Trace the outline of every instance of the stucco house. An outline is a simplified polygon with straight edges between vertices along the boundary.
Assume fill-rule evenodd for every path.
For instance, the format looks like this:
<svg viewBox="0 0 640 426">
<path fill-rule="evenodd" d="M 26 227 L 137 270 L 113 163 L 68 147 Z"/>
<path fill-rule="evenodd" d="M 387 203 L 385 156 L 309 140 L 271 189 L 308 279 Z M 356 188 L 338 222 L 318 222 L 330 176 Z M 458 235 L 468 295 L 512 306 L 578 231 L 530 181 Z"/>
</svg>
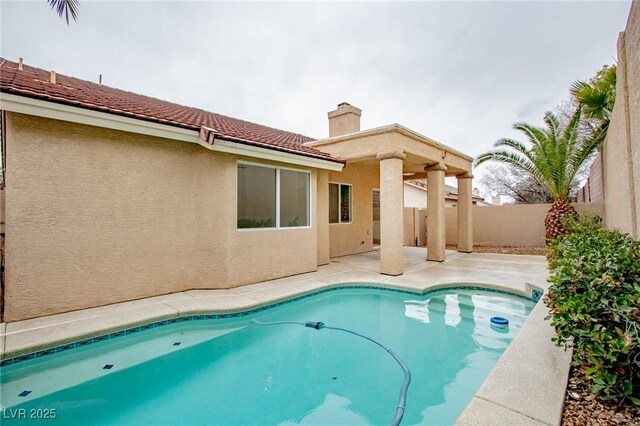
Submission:
<svg viewBox="0 0 640 426">
<path fill-rule="evenodd" d="M 459 251 L 472 251 L 472 158 L 397 124 L 360 131 L 360 110 L 345 103 L 329 113 L 329 137 L 320 140 L 120 90 L 0 58 L 0 98 L 5 186 L 4 193 L 6 242 L 5 279 L 3 290 L 3 321 L 13 321 L 191 289 L 229 288 L 271 279 L 313 271 L 333 258 L 373 250 L 373 191 L 380 190 L 380 273 L 392 275 L 402 274 L 403 202 L 403 180 L 407 175 L 428 180 L 428 248 L 424 257 L 436 261 L 445 261 L 444 176 L 458 177 Z"/>
</svg>

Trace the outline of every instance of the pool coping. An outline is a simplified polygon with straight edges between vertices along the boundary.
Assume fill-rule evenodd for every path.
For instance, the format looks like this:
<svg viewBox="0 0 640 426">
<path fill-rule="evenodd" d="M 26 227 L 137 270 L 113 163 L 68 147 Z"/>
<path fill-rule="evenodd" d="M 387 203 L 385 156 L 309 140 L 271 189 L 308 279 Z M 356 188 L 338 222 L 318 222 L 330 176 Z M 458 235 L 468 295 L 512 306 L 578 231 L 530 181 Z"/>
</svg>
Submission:
<svg viewBox="0 0 640 426">
<path fill-rule="evenodd" d="M 544 425 L 553 426 L 561 424 L 565 393 L 568 382 L 572 351 L 558 347 L 550 340 L 556 333 L 546 318 L 550 312 L 542 300 L 534 308 L 520 330 L 499 359 L 465 409 L 454 424 L 464 426 L 497 424 L 512 425 Z"/>
<path fill-rule="evenodd" d="M 540 256 L 460 254 L 441 264 L 428 263 L 408 267 L 403 277 L 387 277 L 351 264 L 341 258 L 315 272 L 226 290 L 194 290 L 84 310 L 81 317 L 77 312 L 0 325 L 0 359 L 4 360 L 66 343 L 90 339 L 155 322 L 176 320 L 193 315 L 224 314 L 257 309 L 297 297 L 301 297 L 343 286 L 345 282 L 354 287 L 379 287 L 418 294 L 449 287 L 480 287 L 531 297 L 534 289 L 539 297 L 546 288 L 546 261 Z M 457 421 L 459 425 L 508 424 L 556 425 L 560 423 L 571 354 L 555 346 L 550 339 L 554 332 L 549 323 L 544 320 L 546 309 L 543 303 L 538 303 L 525 322 L 522 328 L 498 361 Z M 522 273 L 515 265 L 538 264 L 530 273 Z M 481 281 L 465 278 L 480 275 Z M 487 262 L 485 271 L 477 271 Z M 499 273 L 500 268 L 511 271 Z"/>
</svg>

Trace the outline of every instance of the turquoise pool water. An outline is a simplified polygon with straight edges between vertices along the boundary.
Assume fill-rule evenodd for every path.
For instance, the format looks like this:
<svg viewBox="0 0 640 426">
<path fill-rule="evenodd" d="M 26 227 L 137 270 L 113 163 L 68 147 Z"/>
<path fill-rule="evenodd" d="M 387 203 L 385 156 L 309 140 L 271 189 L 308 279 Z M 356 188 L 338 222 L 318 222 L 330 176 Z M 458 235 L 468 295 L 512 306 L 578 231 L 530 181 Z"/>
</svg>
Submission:
<svg viewBox="0 0 640 426">
<path fill-rule="evenodd" d="M 195 424 L 244 425 L 260 424 L 269 425 L 313 424 L 318 425 L 386 425 L 394 416 L 403 374 L 397 363 L 382 349 L 368 341 L 337 331 L 312 329 L 294 325 L 260 326 L 250 321 L 321 321 L 329 325 L 351 329 L 378 340 L 399 354 L 411 370 L 412 378 L 402 425 L 445 425 L 454 422 L 519 329 L 534 305 L 526 299 L 499 293 L 477 290 L 447 289 L 419 295 L 369 289 L 347 289 L 327 292 L 240 318 L 189 321 L 155 328 L 3 367 L 0 375 L 2 424 L 190 425 Z M 490 316 L 506 316 L 510 322 L 508 330 L 493 329 L 490 324 Z"/>
</svg>

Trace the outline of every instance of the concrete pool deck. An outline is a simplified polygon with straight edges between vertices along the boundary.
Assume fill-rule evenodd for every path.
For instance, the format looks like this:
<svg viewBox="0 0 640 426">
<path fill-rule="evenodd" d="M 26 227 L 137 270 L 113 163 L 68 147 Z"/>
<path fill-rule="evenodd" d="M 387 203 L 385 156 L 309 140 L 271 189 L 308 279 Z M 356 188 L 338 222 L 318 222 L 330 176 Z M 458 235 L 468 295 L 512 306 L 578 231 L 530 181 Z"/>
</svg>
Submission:
<svg viewBox="0 0 640 426">
<path fill-rule="evenodd" d="M 197 314 L 244 311 L 293 297 L 341 285 L 376 285 L 422 292 L 452 285 L 471 285 L 494 288 L 531 296 L 531 286 L 546 290 L 547 269 L 545 257 L 496 254 L 468 254 L 447 251 L 447 260 L 441 263 L 425 262 L 425 248 L 404 247 L 404 274 L 399 276 L 386 276 L 378 273 L 380 254 L 376 251 L 333 259 L 330 263 L 313 272 L 225 290 L 193 290 L 48 316 L 0 325 L 0 359 L 5 359 L 154 321 Z M 554 346 L 550 339 L 554 331 L 544 319 L 547 313 L 543 304 L 539 302 L 519 332 L 456 423 L 464 425 L 506 424 L 559 425 L 569 368 L 570 354 Z"/>
</svg>

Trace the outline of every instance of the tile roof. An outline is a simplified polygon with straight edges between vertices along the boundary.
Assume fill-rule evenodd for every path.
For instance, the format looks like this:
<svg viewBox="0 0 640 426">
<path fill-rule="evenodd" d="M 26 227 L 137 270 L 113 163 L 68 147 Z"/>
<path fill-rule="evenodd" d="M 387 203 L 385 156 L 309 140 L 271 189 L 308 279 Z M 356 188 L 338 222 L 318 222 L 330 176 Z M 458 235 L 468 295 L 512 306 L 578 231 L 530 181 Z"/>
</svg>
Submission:
<svg viewBox="0 0 640 426">
<path fill-rule="evenodd" d="M 137 119 L 199 131 L 203 127 L 214 129 L 221 139 L 316 158 L 337 162 L 343 162 L 328 154 L 302 144 L 315 139 L 309 137 L 190 107 L 180 105 L 60 74 L 56 74 L 56 84 L 50 83 L 50 72 L 25 65 L 19 71 L 17 63 L 0 58 L 0 92 L 8 93 Z"/>
</svg>

